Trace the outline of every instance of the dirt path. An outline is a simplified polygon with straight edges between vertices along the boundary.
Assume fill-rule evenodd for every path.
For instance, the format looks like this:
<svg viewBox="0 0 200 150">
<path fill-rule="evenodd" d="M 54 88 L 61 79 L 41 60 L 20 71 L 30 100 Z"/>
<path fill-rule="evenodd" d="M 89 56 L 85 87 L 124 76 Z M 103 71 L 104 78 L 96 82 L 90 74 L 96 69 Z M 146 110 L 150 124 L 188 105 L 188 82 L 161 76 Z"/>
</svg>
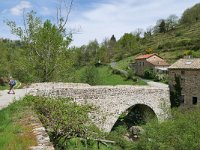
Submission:
<svg viewBox="0 0 200 150">
<path fill-rule="evenodd" d="M 156 82 L 149 80 L 143 79 L 149 86 L 163 88 L 169 88 L 168 85 L 169 84 L 165 84 L 160 82 Z"/>
<path fill-rule="evenodd" d="M 15 94 L 10 94 L 6 93 L 9 91 L 7 90 L 0 91 L 0 109 L 1 109 L 8 106 L 12 101 L 13 103 L 13 100 L 19 100 L 19 99 L 24 97 L 30 90 L 31 89 L 16 89 L 15 92 Z"/>
</svg>

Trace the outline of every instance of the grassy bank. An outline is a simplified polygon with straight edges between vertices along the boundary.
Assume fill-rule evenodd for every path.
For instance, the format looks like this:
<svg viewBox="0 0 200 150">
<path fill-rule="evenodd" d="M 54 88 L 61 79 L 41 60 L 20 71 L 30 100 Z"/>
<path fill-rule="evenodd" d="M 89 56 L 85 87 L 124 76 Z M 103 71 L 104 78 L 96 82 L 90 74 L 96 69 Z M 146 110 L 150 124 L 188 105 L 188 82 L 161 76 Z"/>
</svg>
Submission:
<svg viewBox="0 0 200 150">
<path fill-rule="evenodd" d="M 146 83 L 138 78 L 138 80 L 137 81 L 129 80 L 125 80 L 127 79 L 118 74 L 114 74 L 112 71 L 112 69 L 108 66 L 105 65 L 105 66 L 96 67 L 95 70 L 95 71 L 97 75 L 95 83 L 96 82 L 95 86 L 96 85 L 146 85 Z M 85 75 L 85 71 L 87 67 L 83 67 L 79 69 L 78 69 L 72 73 L 74 74 L 69 76 L 70 80 L 69 81 L 77 83 L 84 83 L 85 81 L 84 82 Z"/>
<path fill-rule="evenodd" d="M 30 111 L 28 107 L 24 105 L 23 101 L 19 101 L 21 102 L 15 102 L 7 107 L 1 110 L 0 111 L 0 150 L 24 150 L 30 148 L 28 147 L 34 146 L 36 145 L 36 141 L 35 136 L 32 132 L 32 128 L 30 124 L 30 115 L 31 115 L 29 111 Z"/>
</svg>

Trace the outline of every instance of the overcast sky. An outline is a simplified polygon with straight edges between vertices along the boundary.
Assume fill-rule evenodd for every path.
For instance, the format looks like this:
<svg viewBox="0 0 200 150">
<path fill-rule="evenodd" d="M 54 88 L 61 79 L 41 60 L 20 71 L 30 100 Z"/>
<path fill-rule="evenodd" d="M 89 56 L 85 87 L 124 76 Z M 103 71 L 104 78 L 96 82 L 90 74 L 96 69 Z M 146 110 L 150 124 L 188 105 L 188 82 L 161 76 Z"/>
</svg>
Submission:
<svg viewBox="0 0 200 150">
<path fill-rule="evenodd" d="M 67 27 L 79 30 L 78 34 L 73 35 L 73 41 L 72 45 L 80 46 L 81 45 L 86 44 L 90 41 L 96 39 L 101 42 L 106 38 L 110 38 L 114 34 L 118 40 L 124 33 L 128 33 L 132 32 L 138 28 L 142 28 L 145 29 L 150 26 L 155 24 L 158 19 L 165 18 L 172 14 L 175 14 L 180 17 L 184 10 L 191 7 L 195 4 L 200 2 L 200 0 L 74 0 L 74 3 Z M 59 0 L 0 0 L 0 37 L 7 38 L 16 39 L 16 37 L 11 34 L 8 28 L 3 21 L 7 19 L 16 21 L 18 25 L 23 26 L 22 13 L 24 9 L 27 11 L 33 10 L 37 11 L 38 15 L 44 19 L 51 19 L 54 23 L 56 19 L 56 8 Z"/>
</svg>

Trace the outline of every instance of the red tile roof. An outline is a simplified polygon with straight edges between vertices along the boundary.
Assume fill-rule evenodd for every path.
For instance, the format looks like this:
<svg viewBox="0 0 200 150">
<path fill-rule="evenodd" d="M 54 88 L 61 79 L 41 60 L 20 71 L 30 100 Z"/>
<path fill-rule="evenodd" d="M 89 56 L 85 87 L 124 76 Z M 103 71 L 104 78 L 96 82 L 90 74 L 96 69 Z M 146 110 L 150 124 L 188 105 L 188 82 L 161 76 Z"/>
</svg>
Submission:
<svg viewBox="0 0 200 150">
<path fill-rule="evenodd" d="M 135 58 L 136 60 L 141 59 L 146 59 L 151 57 L 157 54 L 144 54 L 146 55 L 141 55 Z"/>
</svg>

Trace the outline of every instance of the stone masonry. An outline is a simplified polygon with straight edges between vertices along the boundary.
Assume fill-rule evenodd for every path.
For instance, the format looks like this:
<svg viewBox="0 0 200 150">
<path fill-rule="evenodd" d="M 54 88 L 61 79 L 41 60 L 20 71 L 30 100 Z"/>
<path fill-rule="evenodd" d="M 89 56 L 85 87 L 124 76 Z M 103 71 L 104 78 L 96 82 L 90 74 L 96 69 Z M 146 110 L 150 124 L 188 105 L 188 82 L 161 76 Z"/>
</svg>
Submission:
<svg viewBox="0 0 200 150">
<path fill-rule="evenodd" d="M 196 59 L 181 59 L 176 62 L 171 66 L 169 68 L 169 81 L 170 89 L 173 93 L 175 91 L 174 87 L 176 83 L 175 81 L 175 77 L 179 78 L 180 82 L 181 89 L 181 93 L 180 98 L 181 106 L 186 107 L 192 107 L 200 104 L 200 100 L 199 102 L 200 96 L 200 59 L 194 58 Z"/>
<path fill-rule="evenodd" d="M 87 84 L 69 83 L 38 83 L 31 86 L 32 89 L 31 94 L 35 95 L 55 97 L 70 97 L 74 99 L 77 103 L 84 104 L 90 104 L 95 105 L 97 109 L 94 113 L 90 114 L 91 118 L 98 127 L 104 131 L 109 132 L 121 114 L 131 107 L 137 104 L 143 104 L 151 108 L 155 113 L 159 121 L 165 120 L 168 116 L 168 111 L 170 108 L 169 89 L 167 88 L 144 86 L 127 86 L 129 85 L 124 86 L 120 85 L 121 86 L 91 86 Z"/>
</svg>

